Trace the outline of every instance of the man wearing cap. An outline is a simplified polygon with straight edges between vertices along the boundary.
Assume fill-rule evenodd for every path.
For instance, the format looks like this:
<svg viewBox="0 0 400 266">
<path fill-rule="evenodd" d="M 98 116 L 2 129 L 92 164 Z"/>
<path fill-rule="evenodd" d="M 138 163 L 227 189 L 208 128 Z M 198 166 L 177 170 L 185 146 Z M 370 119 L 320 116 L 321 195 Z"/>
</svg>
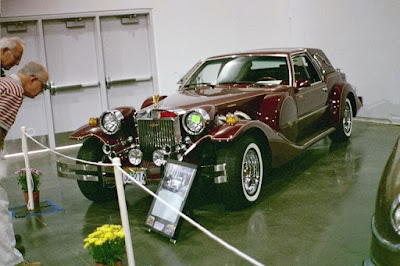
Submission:
<svg viewBox="0 0 400 266">
<path fill-rule="evenodd" d="M 15 121 L 16 116 L 22 103 L 24 96 L 31 98 L 35 98 L 40 93 L 47 88 L 46 84 L 48 80 L 48 72 L 42 65 L 36 62 L 29 62 L 16 74 L 6 77 L 0 78 L 0 150 L 3 149 L 4 140 L 8 131 Z M 2 172 L 0 175 L 0 259 L 0 265 L 10 266 L 19 265 L 42 265 L 39 263 L 31 263 L 25 262 L 22 255 L 15 247 L 15 239 L 13 230 L 11 214 L 8 209 L 9 201 L 5 190 L 1 182 L 2 179 L 6 178 L 6 173 Z M 0 159 L 0 164 L 5 164 L 4 160 Z"/>
</svg>

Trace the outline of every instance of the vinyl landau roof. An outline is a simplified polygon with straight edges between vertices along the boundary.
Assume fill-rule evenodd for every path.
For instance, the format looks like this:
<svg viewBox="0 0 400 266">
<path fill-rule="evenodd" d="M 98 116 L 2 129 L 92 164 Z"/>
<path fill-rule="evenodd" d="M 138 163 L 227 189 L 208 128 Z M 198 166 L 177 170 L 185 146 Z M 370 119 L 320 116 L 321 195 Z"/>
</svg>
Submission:
<svg viewBox="0 0 400 266">
<path fill-rule="evenodd" d="M 309 50 L 318 50 L 320 49 L 308 48 L 292 47 L 294 48 L 272 48 L 258 49 L 242 51 L 232 53 L 209 57 L 212 58 L 216 58 L 229 56 L 240 55 L 260 54 L 291 54 L 299 52 L 303 52 Z"/>
</svg>

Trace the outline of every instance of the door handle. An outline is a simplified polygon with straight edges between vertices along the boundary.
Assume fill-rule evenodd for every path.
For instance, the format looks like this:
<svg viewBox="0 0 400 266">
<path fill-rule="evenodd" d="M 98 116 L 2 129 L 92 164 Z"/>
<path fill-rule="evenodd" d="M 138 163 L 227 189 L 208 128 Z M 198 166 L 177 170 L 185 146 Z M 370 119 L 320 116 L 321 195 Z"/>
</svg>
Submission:
<svg viewBox="0 0 400 266">
<path fill-rule="evenodd" d="M 99 82 L 95 82 L 82 84 L 76 84 L 58 85 L 56 86 L 54 82 L 50 81 L 49 84 L 50 82 L 50 91 L 51 95 L 55 95 L 57 93 L 55 92 L 71 90 L 76 90 L 84 88 L 95 87 L 99 85 Z"/>
<path fill-rule="evenodd" d="M 112 85 L 128 83 L 133 82 L 149 81 L 153 79 L 152 78 L 151 76 L 137 77 L 131 77 L 119 79 L 111 79 L 110 76 L 106 76 L 105 81 L 107 90 L 108 89 L 110 89 Z"/>
</svg>

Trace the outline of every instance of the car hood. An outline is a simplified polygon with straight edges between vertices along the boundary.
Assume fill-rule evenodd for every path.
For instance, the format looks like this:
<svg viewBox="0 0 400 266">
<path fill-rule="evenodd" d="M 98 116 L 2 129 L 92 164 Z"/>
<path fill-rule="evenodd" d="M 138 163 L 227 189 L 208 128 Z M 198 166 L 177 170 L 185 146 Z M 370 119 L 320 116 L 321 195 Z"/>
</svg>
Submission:
<svg viewBox="0 0 400 266">
<path fill-rule="evenodd" d="M 253 87 L 240 84 L 241 85 L 219 86 L 214 87 L 206 86 L 193 88 L 189 88 L 182 90 L 167 97 L 163 100 L 159 102 L 158 107 L 160 109 L 188 109 L 205 105 L 212 105 L 216 107 L 231 106 L 233 104 L 236 106 L 247 105 L 252 101 L 256 99 L 262 100 L 266 94 L 273 94 L 278 92 L 283 86 Z"/>
</svg>

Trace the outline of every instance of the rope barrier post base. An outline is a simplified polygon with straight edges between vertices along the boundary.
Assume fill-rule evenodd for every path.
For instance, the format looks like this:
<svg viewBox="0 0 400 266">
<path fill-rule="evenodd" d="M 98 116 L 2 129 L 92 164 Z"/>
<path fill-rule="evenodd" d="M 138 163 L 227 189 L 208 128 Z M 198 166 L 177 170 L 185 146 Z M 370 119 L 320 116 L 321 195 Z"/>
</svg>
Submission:
<svg viewBox="0 0 400 266">
<path fill-rule="evenodd" d="M 128 261 L 128 266 L 135 266 L 133 248 L 132 244 L 130 228 L 125 197 L 125 193 L 122 178 L 122 173 L 119 168 L 120 168 L 121 164 L 120 158 L 116 157 L 117 158 L 113 158 L 112 162 L 114 166 L 114 172 L 118 198 L 120 212 L 122 224 L 125 236 L 125 243 Z"/>
<path fill-rule="evenodd" d="M 26 127 L 22 125 L 21 129 L 22 133 L 22 149 L 25 161 L 26 176 L 26 180 L 28 189 L 28 197 L 29 199 L 27 205 L 27 209 L 30 210 L 34 210 L 33 191 L 32 186 L 32 175 L 31 175 L 29 159 L 28 154 L 27 140 L 26 135 Z"/>
</svg>

